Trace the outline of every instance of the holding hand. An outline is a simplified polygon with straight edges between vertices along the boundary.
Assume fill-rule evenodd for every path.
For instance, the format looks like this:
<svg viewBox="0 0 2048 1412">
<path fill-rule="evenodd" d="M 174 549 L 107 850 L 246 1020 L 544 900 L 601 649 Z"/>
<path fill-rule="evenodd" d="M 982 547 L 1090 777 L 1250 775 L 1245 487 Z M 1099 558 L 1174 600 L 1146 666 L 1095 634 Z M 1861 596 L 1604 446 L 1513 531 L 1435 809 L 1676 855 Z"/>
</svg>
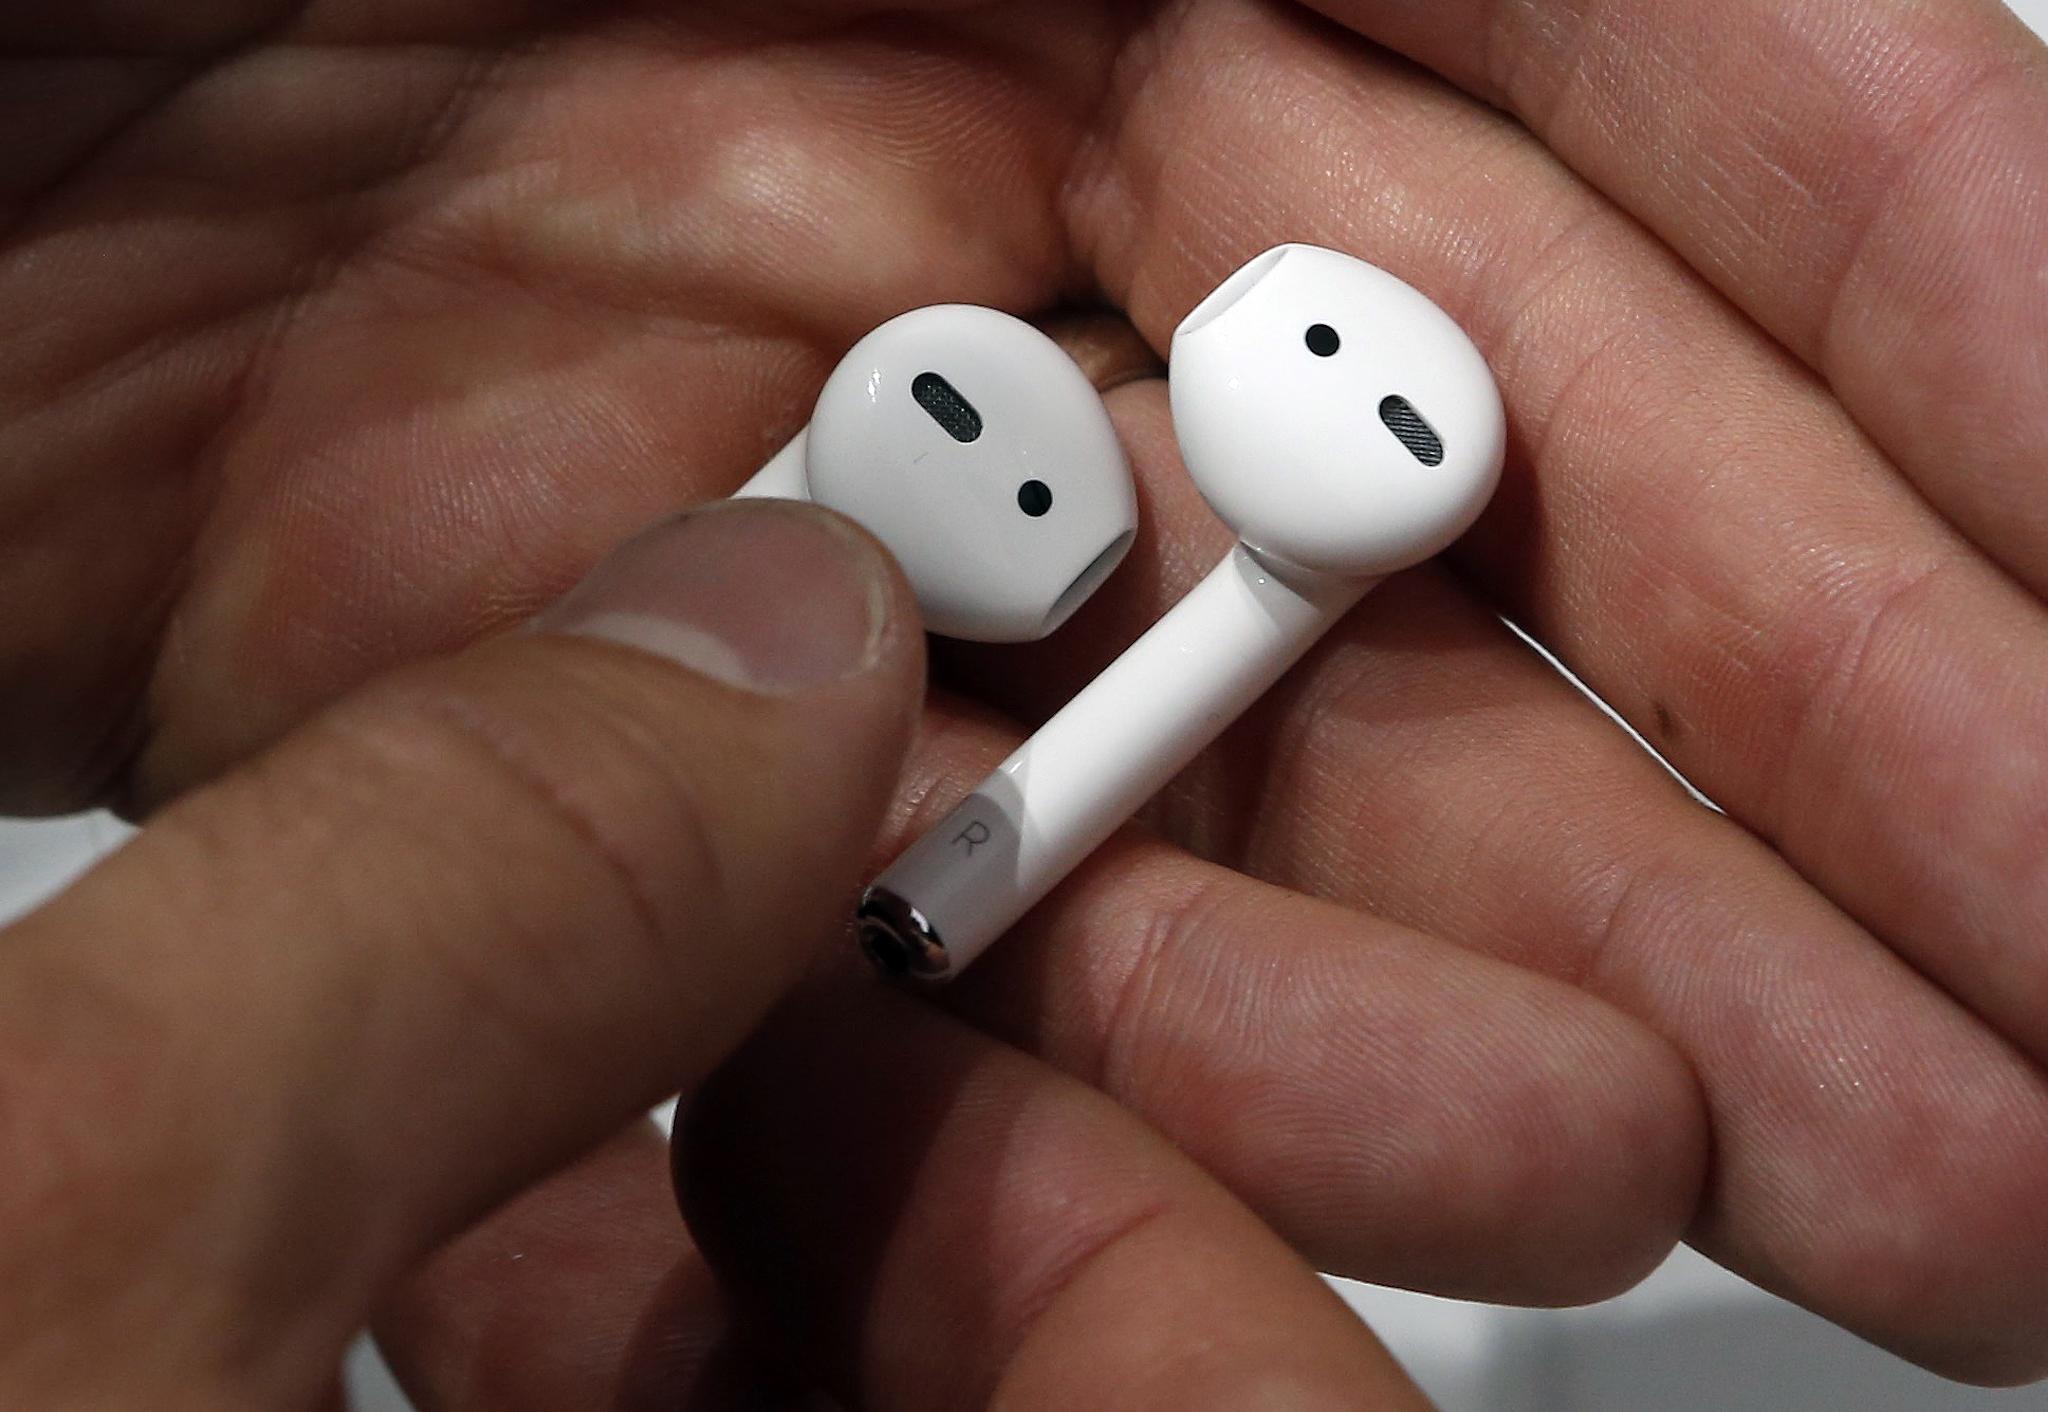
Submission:
<svg viewBox="0 0 2048 1412">
<path fill-rule="evenodd" d="M 9 940 L 5 1083 L 29 1243 L 7 1254 L 60 1320 L 0 1320 L 1 1363 L 56 1386 L 178 1386 L 199 1356 L 260 1398 L 310 1388 L 354 1317 L 430 1244 L 710 1064 L 765 1008 L 859 876 L 916 671 L 909 627 L 815 719 L 615 643 L 542 634 L 462 648 L 527 620 L 641 525 L 731 490 L 802 423 L 826 369 L 884 316 L 946 298 L 1041 314 L 1101 295 L 1139 335 L 1084 333 L 1140 479 L 1143 529 L 1127 566 L 1055 644 L 945 650 L 884 855 L 943 809 L 1176 600 L 1229 542 L 1179 465 L 1151 352 L 1224 272 L 1282 237 L 1350 249 L 1414 282 L 1470 330 L 1500 377 L 1512 434 L 1505 493 L 1447 566 L 1401 576 L 1344 622 L 1265 707 L 995 951 L 949 1000 L 961 1020 L 866 990 L 793 1004 L 704 1099 L 686 1151 L 698 1227 L 730 1269 L 759 1272 L 834 1386 L 885 1406 L 974 1400 L 1019 1359 L 1135 1404 L 1144 1331 L 1379 1394 L 1392 1375 L 1210 1179 L 1323 1268 L 1464 1296 L 1544 1302 L 1600 1297 L 1647 1271 L 1681 1233 L 1761 1283 L 1947 1374 L 2014 1381 L 2048 1369 L 2048 494 L 2048 293 L 2038 277 L 2048 113 L 2042 49 L 1992 0 L 1616 1 L 932 5 L 392 6 L 232 0 L 138 17 L 37 5 L 0 21 L 19 79 L 0 97 L 1 355 L 0 615 L 0 801 L 15 809 L 180 803 L 125 856 Z M 603 1253 L 676 1249 L 658 1160 L 635 1147 L 474 1234 L 407 1295 L 410 1328 L 460 1356 L 395 1350 L 442 1402 L 512 1406 L 568 1365 L 610 1378 L 678 1340 L 634 1341 L 662 1275 Z M 83 1311 L 183 1321 L 163 1370 L 64 1361 Z M 1727 812 L 1705 811 L 1499 623 L 1503 612 L 1555 650 Z M 581 1260 L 593 1330 L 532 1312 Z M 115 1133 L 75 1118 L 111 1088 L 152 1094 Z M 1124 1285 L 1121 1264 L 1193 1252 L 1201 1269 Z M 521 1287 L 510 1254 L 536 1249 L 548 1230 L 557 1277 Z M 560 797 L 533 796 L 490 733 L 503 728 Z M 674 941 L 708 927 L 722 962 L 678 973 Z M 1142 1284 L 1185 1314 L 1123 1301 Z"/>
</svg>

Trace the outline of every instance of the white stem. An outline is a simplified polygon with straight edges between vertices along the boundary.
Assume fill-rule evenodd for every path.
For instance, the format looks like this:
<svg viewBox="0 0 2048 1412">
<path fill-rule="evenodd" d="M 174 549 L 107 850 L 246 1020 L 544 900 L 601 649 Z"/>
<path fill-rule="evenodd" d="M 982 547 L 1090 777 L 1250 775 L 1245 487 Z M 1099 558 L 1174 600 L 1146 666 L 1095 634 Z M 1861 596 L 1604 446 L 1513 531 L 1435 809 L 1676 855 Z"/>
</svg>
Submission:
<svg viewBox="0 0 2048 1412">
<path fill-rule="evenodd" d="M 1242 545 L 879 879 L 863 907 L 864 934 L 879 963 L 931 979 L 948 979 L 968 966 L 1279 680 L 1377 581 L 1275 573 Z"/>
</svg>

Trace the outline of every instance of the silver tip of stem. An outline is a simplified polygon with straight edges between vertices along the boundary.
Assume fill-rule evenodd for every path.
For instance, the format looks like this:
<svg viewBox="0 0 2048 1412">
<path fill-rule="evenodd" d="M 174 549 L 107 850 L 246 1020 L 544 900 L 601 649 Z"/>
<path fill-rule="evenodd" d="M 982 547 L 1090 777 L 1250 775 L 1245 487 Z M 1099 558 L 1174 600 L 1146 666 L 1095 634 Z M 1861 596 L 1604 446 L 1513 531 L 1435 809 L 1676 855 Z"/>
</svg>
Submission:
<svg viewBox="0 0 2048 1412">
<path fill-rule="evenodd" d="M 933 981 L 945 978 L 950 972 L 950 957 L 945 945 L 926 917 L 905 899 L 884 887 L 869 887 L 863 898 L 856 917 L 862 949 L 878 972 L 891 979 Z"/>
</svg>

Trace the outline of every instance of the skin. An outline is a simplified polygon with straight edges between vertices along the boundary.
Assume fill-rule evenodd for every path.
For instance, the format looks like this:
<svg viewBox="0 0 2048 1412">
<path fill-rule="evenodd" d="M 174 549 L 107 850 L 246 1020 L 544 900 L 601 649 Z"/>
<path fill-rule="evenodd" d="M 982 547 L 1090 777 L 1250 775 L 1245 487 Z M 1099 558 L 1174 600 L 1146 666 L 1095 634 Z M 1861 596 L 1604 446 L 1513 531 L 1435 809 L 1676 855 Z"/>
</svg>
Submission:
<svg viewBox="0 0 2048 1412">
<path fill-rule="evenodd" d="M 536 958 L 634 930 L 567 897 L 504 896 L 489 858 L 534 825 L 515 807 L 464 815 L 462 890 L 377 905 L 406 864 L 360 839 L 398 817 L 429 842 L 476 785 L 460 770 L 343 807 L 306 783 L 355 775 L 330 720 L 411 720 L 394 669 L 513 714 L 618 673 L 647 720 L 723 721 L 731 704 L 627 652 L 494 644 L 645 523 L 734 488 L 794 430 L 839 351 L 889 314 L 941 299 L 1127 316 L 1136 350 L 1095 320 L 1085 332 L 1140 476 L 1145 528 L 1131 562 L 1055 644 L 999 652 L 946 647 L 906 774 L 895 776 L 913 659 L 878 668 L 872 708 L 784 723 L 862 746 L 796 764 L 810 799 L 728 836 L 784 843 L 823 799 L 845 800 L 812 897 L 658 933 L 816 940 L 877 834 L 886 857 L 1193 582 L 1229 540 L 1188 489 L 1145 350 L 1240 260 L 1284 238 L 1348 248 L 1407 277 L 1465 323 L 1499 371 L 1515 439 L 1502 499 L 1452 556 L 1377 593 L 1267 702 L 934 1011 L 821 974 L 746 1046 L 701 1103 L 677 1166 L 695 1228 L 733 1303 L 673 1226 L 659 1146 L 630 1134 L 477 1227 L 476 1218 L 711 1068 L 744 1026 L 677 1036 L 673 1007 L 733 983 L 700 948 L 661 986 L 627 966 L 525 1049 L 446 1065 L 449 1113 L 543 1074 L 580 1073 L 476 1137 L 489 1154 L 439 1185 L 407 1178 L 421 1154 L 363 1122 L 307 1156 L 267 1113 L 359 1087 L 410 1099 L 423 1056 L 281 1074 L 271 1105 L 189 1104 L 170 1075 L 114 1134 L 70 1135 L 81 1195 L 16 1262 L 85 1271 L 0 1353 L 11 1390 L 225 1388 L 255 1406 L 318 1398 L 353 1321 L 385 1305 L 387 1343 L 429 1406 L 563 1406 L 701 1390 L 705 1406 L 832 1393 L 859 1406 L 1074 1405 L 1083 1374 L 1130 1405 L 1192 1406 L 1172 1353 L 1213 1346 L 1217 1405 L 1410 1405 L 1384 1358 L 1319 1295 L 1298 1262 L 1461 1296 L 1560 1303 L 1625 1288 L 1680 1237 L 1822 1315 L 1951 1377 L 2014 1383 L 2048 1373 L 2048 303 L 2038 247 L 2048 189 L 2048 58 L 1993 0 L 1675 0 L 963 5 L 601 7 L 217 2 L 154 12 L 101 3 L 7 15 L 0 101 L 0 594 L 36 610 L 0 615 L 0 804 L 169 810 L 150 845 L 32 924 L 42 1021 L 0 1066 L 34 1135 L 134 1074 L 66 1035 L 209 1034 L 226 946 L 253 990 L 245 1044 L 291 1054 L 336 979 L 271 961 L 511 920 Z M 303 1177 L 196 1249 L 171 1216 L 218 1182 L 208 1154 L 257 1139 Z M 80 1369 L 30 1334 L 134 1315 L 203 1308 L 156 1366 Z M 334 1210 L 335 1241 L 236 1283 L 202 1259 Z M 1545 643 L 1720 807 L 1707 811 L 1500 624 L 1503 613 Z M 87 1003 L 129 959 L 107 939 L 161 933 L 155 1008 Z M 330 871 L 333 836 L 357 839 L 329 911 L 281 916 L 260 900 Z M 619 784 L 593 807 L 653 857 L 674 825 Z M 221 1352 L 250 1309 L 290 1314 L 256 1363 Z M 276 820 L 331 810 L 374 826 L 293 840 Z M 715 783 L 738 767 L 678 741 L 680 778 Z M 539 964 L 525 1006 L 555 1016 L 560 969 Z M 427 1029 L 468 1012 L 427 988 L 415 1014 Z"/>
</svg>

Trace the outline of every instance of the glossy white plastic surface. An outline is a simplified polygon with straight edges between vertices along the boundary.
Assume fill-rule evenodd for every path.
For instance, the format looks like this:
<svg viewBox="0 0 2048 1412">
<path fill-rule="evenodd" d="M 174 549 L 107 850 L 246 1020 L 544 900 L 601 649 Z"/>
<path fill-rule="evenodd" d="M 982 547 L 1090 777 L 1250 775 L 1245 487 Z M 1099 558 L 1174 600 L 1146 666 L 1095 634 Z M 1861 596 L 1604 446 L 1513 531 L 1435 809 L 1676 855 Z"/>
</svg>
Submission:
<svg viewBox="0 0 2048 1412">
<path fill-rule="evenodd" d="M 1100 396 L 1080 367 L 1039 330 L 1000 311 L 950 304 L 919 310 L 886 323 L 856 346 L 828 380 L 809 427 L 739 494 L 816 500 L 860 522 L 897 556 L 935 634 L 985 642 L 1030 642 L 1055 632 L 1121 562 L 1135 534 L 1137 508 L 1129 467 Z M 935 375 L 971 409 L 976 434 L 966 440 L 918 399 L 919 381 Z"/>
<path fill-rule="evenodd" d="M 808 427 L 801 431 L 759 472 L 736 493 L 733 498 L 758 498 L 796 500 L 810 500 L 806 462 L 808 443 Z"/>
<path fill-rule="evenodd" d="M 1036 733 L 976 791 L 899 859 L 875 886 L 911 901 L 944 946 L 946 966 L 922 977 L 939 981 L 956 974 L 980 955 L 1275 683 L 1373 584 L 1367 580 L 1277 575 L 1240 547 L 1108 669 Z"/>
<path fill-rule="evenodd" d="M 1189 472 L 1220 518 L 1266 557 L 1322 572 L 1384 577 L 1436 555 L 1470 527 L 1496 491 L 1505 447 L 1505 418 L 1496 384 L 1482 355 L 1452 319 L 1422 294 L 1384 270 L 1343 253 L 1291 244 L 1265 253 L 1232 276 L 1182 322 L 1171 348 L 1171 395 L 1175 429 Z M 1382 404 L 1396 396 L 1408 402 L 1440 440 L 1445 458 L 1433 466 L 1418 459 L 1381 417 Z M 1340 341 L 1335 353 L 1320 357 L 1309 345 L 1311 329 L 1328 330 Z"/>
<path fill-rule="evenodd" d="M 869 889 L 861 911 L 863 941 L 880 968 L 933 981 L 957 976 L 1282 675 L 1381 578 L 1432 556 L 1467 530 L 1498 487 L 1506 440 L 1502 403 L 1484 359 L 1450 317 L 1400 280 L 1354 257 L 1306 246 L 1286 246 L 1251 261 L 1190 315 L 1176 336 L 1170 373 L 1175 424 L 1185 458 L 1205 497 L 1244 540 L 1229 558 Z M 1382 409 L 1395 397 L 1428 423 L 1425 455 L 1399 434 Z"/>
</svg>

